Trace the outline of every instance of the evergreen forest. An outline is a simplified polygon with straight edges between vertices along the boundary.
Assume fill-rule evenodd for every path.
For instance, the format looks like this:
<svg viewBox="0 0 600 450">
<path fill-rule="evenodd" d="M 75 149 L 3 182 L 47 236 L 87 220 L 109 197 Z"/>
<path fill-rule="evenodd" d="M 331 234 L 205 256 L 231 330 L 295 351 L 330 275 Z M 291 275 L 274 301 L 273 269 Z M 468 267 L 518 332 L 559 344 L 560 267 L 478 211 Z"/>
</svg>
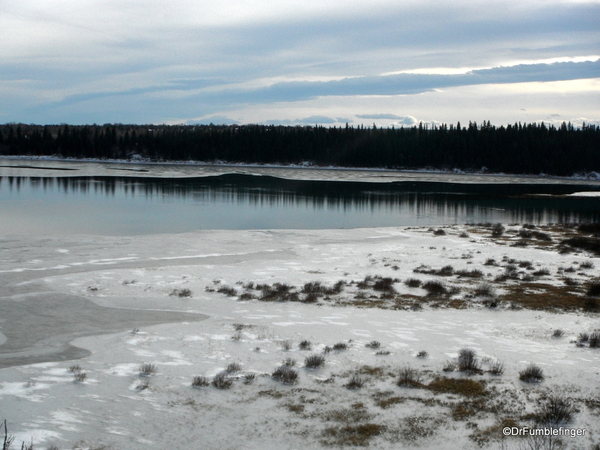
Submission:
<svg viewBox="0 0 600 450">
<path fill-rule="evenodd" d="M 124 159 L 145 158 L 152 161 L 186 161 L 267 164 L 307 164 L 325 166 L 400 169 L 427 169 L 477 171 L 500 173 L 568 176 L 600 171 L 600 126 L 585 124 L 580 127 L 565 123 L 557 127 L 542 123 L 518 124 L 496 127 L 485 121 L 481 125 L 471 121 L 466 127 L 460 124 L 429 126 L 422 124 L 413 127 L 393 128 L 355 126 L 330 127 L 312 126 L 238 125 L 133 125 L 116 124 L 94 125 L 34 125 L 13 123 L 0 125 L 0 155 L 54 156 L 68 158 Z"/>
</svg>

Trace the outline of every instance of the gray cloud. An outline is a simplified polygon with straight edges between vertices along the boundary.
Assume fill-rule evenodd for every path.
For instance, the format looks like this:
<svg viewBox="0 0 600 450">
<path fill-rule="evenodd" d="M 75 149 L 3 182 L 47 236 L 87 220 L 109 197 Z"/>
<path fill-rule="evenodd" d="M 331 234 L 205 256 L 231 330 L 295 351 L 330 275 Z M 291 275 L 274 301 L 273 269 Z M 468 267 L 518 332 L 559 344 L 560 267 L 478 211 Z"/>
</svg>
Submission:
<svg viewBox="0 0 600 450">
<path fill-rule="evenodd" d="M 241 105 L 304 101 L 328 96 L 407 95 L 460 86 L 570 80 L 600 77 L 599 63 L 534 64 L 478 70 L 463 75 L 382 74 L 404 70 L 439 67 L 490 67 L 511 61 L 597 54 L 600 47 L 600 4 L 596 2 L 439 1 L 374 3 L 310 14 L 277 14 L 236 22 L 199 24 L 178 15 L 178 7 L 168 11 L 158 2 L 137 2 L 121 5 L 114 1 L 96 3 L 74 2 L 74 15 L 64 15 L 31 0 L 24 0 L 6 5 L 0 23 L 11 36 L 0 49 L 0 101 L 0 117 L 8 121 L 71 122 L 145 122 L 226 114 Z M 313 115 L 327 123 L 345 123 L 349 119 L 332 118 L 327 114 L 352 114 L 342 111 L 334 113 L 315 110 Z M 300 79 L 268 85 L 270 79 Z M 371 118 L 402 121 L 408 116 Z M 311 123 L 319 121 L 300 122 L 286 117 L 292 123 Z M 14 18 L 15 33 L 8 27 Z M 335 81 L 310 81 L 317 78 Z"/>
</svg>

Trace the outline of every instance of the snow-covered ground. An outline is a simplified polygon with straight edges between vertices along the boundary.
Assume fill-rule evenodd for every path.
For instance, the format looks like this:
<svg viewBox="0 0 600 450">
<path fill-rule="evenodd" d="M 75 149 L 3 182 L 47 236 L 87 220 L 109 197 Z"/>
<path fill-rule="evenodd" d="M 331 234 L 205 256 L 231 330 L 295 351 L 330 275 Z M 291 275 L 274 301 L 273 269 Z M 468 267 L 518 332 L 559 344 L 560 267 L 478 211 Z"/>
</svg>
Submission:
<svg viewBox="0 0 600 450">
<path fill-rule="evenodd" d="M 57 237 L 3 236 L 0 247 L 0 419 L 6 419 L 15 447 L 33 442 L 35 448 L 144 449 L 314 449 L 362 446 L 379 449 L 419 448 L 436 449 L 523 448 L 532 442 L 524 437 L 502 437 L 503 426 L 530 426 L 549 397 L 556 394 L 575 406 L 572 420 L 561 425 L 570 429 L 585 429 L 585 436 L 562 437 L 567 448 L 588 449 L 600 442 L 600 349 L 575 344 L 579 335 L 600 329 L 599 314 L 585 304 L 587 287 L 599 277 L 599 260 L 583 252 L 559 252 L 557 243 L 567 231 L 549 227 L 539 232 L 551 234 L 553 241 L 516 235 L 520 226 L 509 226 L 501 237 L 492 237 L 489 227 L 453 226 L 438 231 L 421 228 L 385 228 L 342 230 L 208 231 L 172 235 L 121 237 L 83 236 Z M 471 374 L 447 370 L 465 347 L 475 350 L 481 370 Z M 197 375 L 210 380 L 229 367 L 230 389 L 190 386 Z M 299 375 L 296 384 L 285 384 L 270 376 L 286 360 Z M 533 362 L 543 370 L 544 380 L 533 384 L 521 381 L 518 374 Z M 406 366 L 420 372 L 420 381 L 409 386 L 398 386 L 399 375 Z M 434 280 L 442 282 L 445 293 L 428 296 L 423 283 Z M 315 370 L 304 367 L 309 355 L 323 355 L 326 363 Z M 364 386 L 353 390 L 346 387 L 354 375 Z M 498 376 L 489 372 L 499 360 L 505 371 Z M 408 287 L 409 279 L 420 279 L 421 287 Z M 143 364 L 148 364 L 148 377 L 139 374 Z M 310 349 L 299 348 L 302 341 L 310 341 Z"/>
</svg>

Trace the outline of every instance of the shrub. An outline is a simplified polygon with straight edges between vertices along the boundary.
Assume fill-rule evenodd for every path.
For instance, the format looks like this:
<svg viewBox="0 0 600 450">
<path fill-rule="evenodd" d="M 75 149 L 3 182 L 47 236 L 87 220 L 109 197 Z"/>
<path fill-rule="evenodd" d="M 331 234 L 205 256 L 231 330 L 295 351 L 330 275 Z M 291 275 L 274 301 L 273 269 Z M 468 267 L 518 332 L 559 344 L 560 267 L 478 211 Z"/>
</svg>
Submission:
<svg viewBox="0 0 600 450">
<path fill-rule="evenodd" d="M 484 265 L 489 266 L 493 266 L 497 265 L 496 260 L 492 258 L 487 258 L 484 264 Z"/>
<path fill-rule="evenodd" d="M 344 351 L 348 349 L 348 344 L 343 342 L 338 342 L 340 343 L 336 343 L 333 347 L 333 350 L 338 351 Z"/>
<path fill-rule="evenodd" d="M 445 372 L 452 372 L 456 370 L 456 365 L 454 362 L 448 361 L 447 361 L 443 367 L 442 370 Z"/>
<path fill-rule="evenodd" d="M 434 235 L 437 236 L 447 235 L 446 234 L 446 232 L 442 229 L 438 229 L 434 231 Z"/>
<path fill-rule="evenodd" d="M 589 234 L 596 233 L 600 233 L 600 224 L 596 223 L 583 223 L 585 224 L 580 224 L 577 228 L 579 232 L 584 233 L 591 233 Z"/>
<path fill-rule="evenodd" d="M 419 370 L 406 366 L 402 368 L 401 367 L 396 384 L 401 387 L 417 387 L 421 386 L 421 374 Z"/>
<path fill-rule="evenodd" d="M 414 278 L 410 278 L 406 280 L 405 279 L 404 284 L 407 286 L 413 288 L 417 288 L 421 286 L 421 280 Z"/>
<path fill-rule="evenodd" d="M 363 387 L 365 382 L 364 381 L 359 375 L 356 374 L 351 377 L 349 381 L 345 386 L 346 388 L 351 389 L 359 389 Z"/>
<path fill-rule="evenodd" d="M 438 281 L 432 280 L 434 281 L 427 281 L 423 286 L 424 289 L 427 290 L 430 295 L 438 295 L 443 294 L 447 292 L 446 288 L 444 284 Z"/>
<path fill-rule="evenodd" d="M 318 294 L 312 292 L 305 295 L 305 296 L 301 301 L 304 303 L 314 303 L 318 302 L 319 298 Z"/>
<path fill-rule="evenodd" d="M 148 379 L 143 379 L 145 380 L 140 380 L 136 386 L 135 387 L 136 390 L 141 391 L 145 390 L 150 388 L 150 380 Z"/>
<path fill-rule="evenodd" d="M 582 263 L 581 262 L 580 267 L 582 269 L 593 269 L 594 267 L 594 263 L 590 261 L 586 261 Z"/>
<path fill-rule="evenodd" d="M 530 364 L 527 368 L 520 372 L 519 373 L 519 379 L 525 382 L 531 383 L 534 382 L 540 382 L 544 380 L 543 370 L 538 366 L 534 364 Z"/>
<path fill-rule="evenodd" d="M 242 338 L 242 332 L 238 330 L 232 336 L 232 340 L 236 341 L 240 341 Z"/>
<path fill-rule="evenodd" d="M 550 396 L 537 413 L 536 421 L 542 425 L 559 425 L 571 422 L 575 413 L 575 408 L 571 402 L 571 401 L 565 398 L 557 396 Z"/>
<path fill-rule="evenodd" d="M 281 346 L 283 350 L 288 351 L 292 349 L 293 343 L 291 340 L 285 340 L 281 342 Z"/>
<path fill-rule="evenodd" d="M 543 268 L 531 273 L 535 276 L 546 276 L 550 275 L 549 269 Z"/>
<path fill-rule="evenodd" d="M 81 366 L 77 364 L 70 366 L 68 370 L 69 372 L 76 373 L 81 372 L 82 370 Z"/>
<path fill-rule="evenodd" d="M 462 277 L 476 278 L 480 278 L 483 277 L 483 273 L 481 270 L 477 269 L 472 269 L 474 270 L 460 270 L 456 272 L 456 274 Z"/>
<path fill-rule="evenodd" d="M 379 291 L 389 292 L 393 292 L 394 290 L 393 286 L 394 282 L 393 278 L 388 277 L 384 277 L 386 278 L 381 278 L 376 281 L 373 285 L 373 289 Z"/>
<path fill-rule="evenodd" d="M 416 357 L 421 358 L 427 358 L 429 356 L 427 351 L 422 350 L 417 353 Z"/>
<path fill-rule="evenodd" d="M 211 381 L 212 386 L 218 389 L 228 389 L 232 387 L 233 381 L 232 379 L 228 377 L 228 373 L 226 372 L 221 372 L 216 375 L 213 378 L 212 383 Z"/>
<path fill-rule="evenodd" d="M 324 355 L 325 354 L 329 354 L 332 350 L 333 349 L 329 346 L 325 346 L 323 350 Z"/>
<path fill-rule="evenodd" d="M 244 377 L 244 384 L 248 385 L 249 384 L 250 384 L 255 380 L 256 376 L 254 373 L 249 373 L 251 374 L 246 374 Z"/>
<path fill-rule="evenodd" d="M 589 347 L 592 348 L 600 348 L 600 332 L 594 332 L 590 335 L 589 340 Z"/>
<path fill-rule="evenodd" d="M 272 374 L 272 378 L 279 381 L 283 382 L 285 384 L 295 384 L 298 380 L 299 376 L 297 371 L 287 366 L 279 366 Z"/>
<path fill-rule="evenodd" d="M 184 288 L 186 289 L 175 289 L 169 294 L 172 296 L 176 296 L 181 298 L 190 297 L 192 296 L 192 293 L 190 289 Z"/>
<path fill-rule="evenodd" d="M 232 373 L 236 373 L 242 370 L 242 366 L 238 363 L 234 363 L 236 362 L 232 363 L 231 363 L 226 367 L 225 372 L 229 374 Z"/>
<path fill-rule="evenodd" d="M 600 283 L 596 282 L 590 284 L 587 291 L 587 295 L 591 297 L 599 297 L 600 295 Z"/>
<path fill-rule="evenodd" d="M 518 232 L 519 237 L 523 238 L 524 239 L 529 239 L 533 237 L 533 232 L 530 230 L 525 228 L 521 228 Z"/>
<path fill-rule="evenodd" d="M 458 371 L 465 372 L 471 374 L 481 372 L 481 370 L 478 359 L 474 350 L 468 348 L 464 348 L 459 351 L 458 360 Z"/>
<path fill-rule="evenodd" d="M 210 385 L 210 382 L 208 378 L 204 376 L 196 376 L 193 378 L 192 385 L 194 387 L 206 387 Z"/>
<path fill-rule="evenodd" d="M 381 350 L 383 351 L 378 351 L 376 354 L 376 356 L 385 356 L 390 355 L 391 352 L 386 350 L 387 351 L 385 351 Z"/>
<path fill-rule="evenodd" d="M 373 340 L 365 345 L 367 348 L 376 349 L 380 348 L 381 347 L 381 343 L 379 341 Z"/>
<path fill-rule="evenodd" d="M 293 367 L 295 366 L 297 362 L 295 359 L 291 358 L 286 358 L 283 362 L 283 366 L 289 367 Z"/>
<path fill-rule="evenodd" d="M 495 237 L 501 237 L 505 230 L 505 227 L 500 223 L 498 223 L 492 226 L 492 236 Z"/>
<path fill-rule="evenodd" d="M 564 331 L 561 329 L 555 329 L 553 332 L 552 337 L 556 338 L 560 338 L 564 336 Z"/>
<path fill-rule="evenodd" d="M 314 369 L 323 366 L 325 362 L 325 360 L 324 356 L 320 355 L 313 354 L 305 358 L 305 367 L 307 368 Z"/>
<path fill-rule="evenodd" d="M 299 348 L 302 350 L 310 350 L 312 346 L 311 342 L 307 340 L 304 340 L 299 343 Z"/>
<path fill-rule="evenodd" d="M 596 254 L 600 254 L 600 238 L 596 237 L 587 237 L 579 236 L 571 238 L 562 241 L 562 245 L 567 245 L 572 247 L 589 251 Z"/>
<path fill-rule="evenodd" d="M 505 369 L 504 368 L 504 364 L 500 361 L 495 361 L 490 365 L 489 372 L 493 375 L 497 375 L 499 376 L 503 374 Z"/>
<path fill-rule="evenodd" d="M 326 287 L 321 284 L 321 282 L 317 281 L 315 282 L 309 282 L 305 283 L 301 291 L 302 293 L 309 294 L 314 294 L 321 295 L 325 294 L 326 290 Z"/>
<path fill-rule="evenodd" d="M 81 371 L 74 373 L 74 380 L 77 382 L 83 382 L 87 378 L 87 374 L 85 372 Z"/>
<path fill-rule="evenodd" d="M 149 376 L 155 374 L 157 370 L 157 368 L 155 364 L 148 363 L 144 363 L 140 365 L 139 370 L 140 376 Z"/>
<path fill-rule="evenodd" d="M 585 343 L 589 342 L 589 337 L 590 337 L 588 333 L 580 333 L 578 337 L 578 342 Z"/>
<path fill-rule="evenodd" d="M 475 288 L 474 293 L 476 296 L 485 297 L 494 297 L 495 295 L 495 291 L 493 287 L 490 283 L 481 283 Z"/>
</svg>

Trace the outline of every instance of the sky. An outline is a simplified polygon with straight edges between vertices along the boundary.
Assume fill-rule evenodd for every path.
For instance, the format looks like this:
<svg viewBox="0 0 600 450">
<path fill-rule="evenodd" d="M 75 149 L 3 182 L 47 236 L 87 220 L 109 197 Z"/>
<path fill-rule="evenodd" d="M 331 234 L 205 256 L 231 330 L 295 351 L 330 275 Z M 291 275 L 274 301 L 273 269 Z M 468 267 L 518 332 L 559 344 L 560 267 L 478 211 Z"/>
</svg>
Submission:
<svg viewBox="0 0 600 450">
<path fill-rule="evenodd" d="M 519 122 L 574 123 L 600 123 L 600 0 L 373 0 L 367 1 L 345 0 L 219 0 L 0 0 L 0 123 L 76 124 L 109 123 L 155 124 L 265 124 L 338 126 L 349 125 L 405 126 L 490 120 L 495 126 Z"/>
</svg>

